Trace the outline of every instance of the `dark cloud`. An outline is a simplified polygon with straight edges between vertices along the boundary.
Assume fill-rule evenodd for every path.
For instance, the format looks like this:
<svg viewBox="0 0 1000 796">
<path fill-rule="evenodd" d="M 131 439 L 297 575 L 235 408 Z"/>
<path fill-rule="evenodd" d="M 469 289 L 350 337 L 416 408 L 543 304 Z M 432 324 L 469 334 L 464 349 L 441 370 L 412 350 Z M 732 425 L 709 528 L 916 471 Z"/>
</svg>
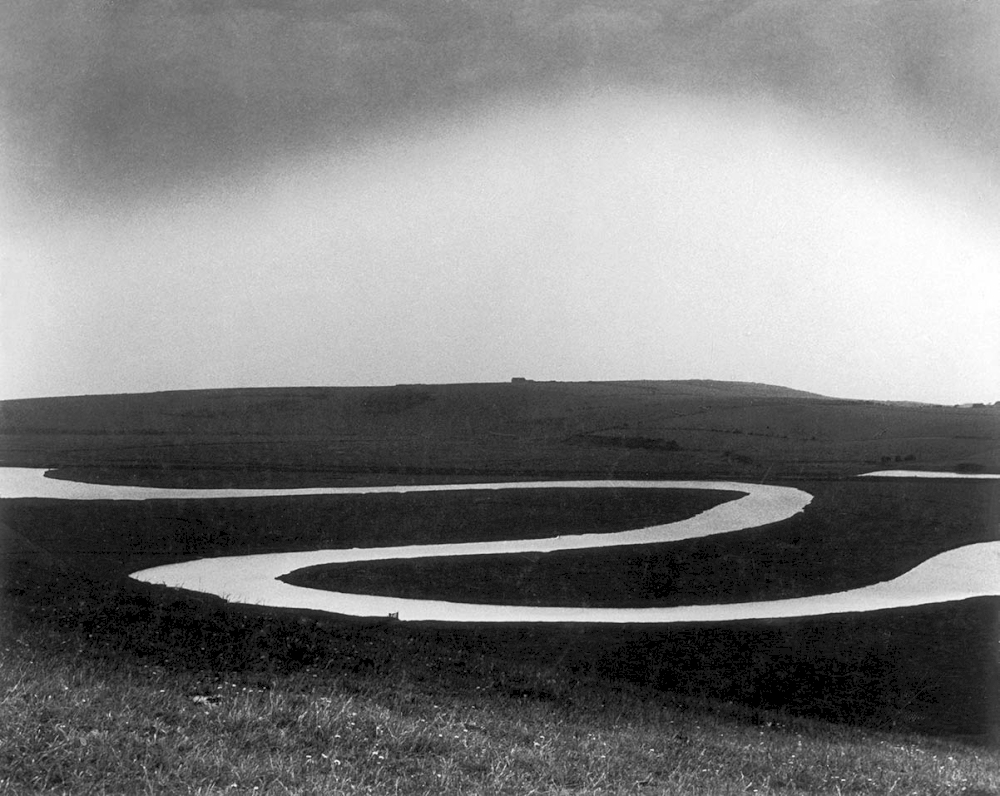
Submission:
<svg viewBox="0 0 1000 796">
<path fill-rule="evenodd" d="M 2 48 L 4 133 L 13 156 L 6 165 L 14 183 L 33 193 L 125 190 L 168 186 L 204 172 L 221 174 L 312 145 L 365 136 L 372 128 L 516 92 L 603 81 L 668 87 L 688 91 L 770 96 L 833 119 L 870 123 L 887 111 L 916 114 L 928 130 L 971 152 L 992 154 L 999 145 L 1000 92 L 997 15 L 990 3 L 959 0 L 924 2 L 775 2 L 768 0 L 633 0 L 625 2 L 454 0 L 231 0 L 223 4 L 194 0 L 49 0 L 43 3 L 17 0 L 9 4 Z"/>
</svg>

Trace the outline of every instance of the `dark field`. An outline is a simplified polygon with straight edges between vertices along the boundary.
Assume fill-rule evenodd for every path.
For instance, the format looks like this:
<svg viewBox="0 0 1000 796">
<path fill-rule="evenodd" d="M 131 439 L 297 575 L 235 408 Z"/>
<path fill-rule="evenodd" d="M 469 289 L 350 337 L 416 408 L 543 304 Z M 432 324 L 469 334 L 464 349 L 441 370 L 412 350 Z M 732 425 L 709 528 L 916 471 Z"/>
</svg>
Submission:
<svg viewBox="0 0 1000 796">
<path fill-rule="evenodd" d="M 6 525 L 21 537 L 22 548 L 48 550 L 61 564 L 107 578 L 118 578 L 145 567 L 196 557 L 346 547 L 377 547 L 390 545 L 540 537 L 581 531 L 610 532 L 682 519 L 739 496 L 733 493 L 695 490 L 555 490 L 348 496 L 315 496 L 202 500 L 104 501 L 59 501 L 30 499 L 3 501 L 0 506 Z"/>
<path fill-rule="evenodd" d="M 728 534 L 656 545 L 526 554 L 420 559 L 332 565 L 305 569 L 283 578 L 288 583 L 337 591 L 457 601 L 547 605 L 628 607 L 770 600 L 841 591 L 893 578 L 931 557 L 956 546 L 1000 539 L 1000 487 L 990 482 L 891 480 L 788 482 L 815 497 L 803 513 L 780 523 Z"/>
<path fill-rule="evenodd" d="M 888 613 L 749 623 L 621 628 L 594 626 L 431 627 L 317 616 L 306 620 L 129 582 L 124 577 L 139 568 L 196 556 L 309 548 L 548 535 L 571 531 L 619 530 L 688 516 L 718 502 L 727 493 L 557 490 L 552 491 L 142 502 L 13 500 L 2 503 L 11 543 L 5 593 L 30 616 L 79 628 L 98 644 L 172 664 L 225 671 L 263 671 L 332 664 L 377 677 L 400 675 L 471 688 L 476 678 L 495 678 L 508 667 L 545 673 L 546 679 L 650 685 L 677 693 L 721 699 L 856 724 L 990 739 L 997 727 L 997 601 L 988 599 Z M 805 514 L 769 527 L 641 549 L 475 558 L 461 561 L 385 562 L 320 570 L 330 588 L 452 599 L 630 605 L 763 599 L 844 588 L 894 576 L 936 553 L 957 545 L 996 538 L 997 485 L 986 482 L 824 482 L 796 484 L 817 496 Z M 555 698 L 532 677 L 530 686 L 509 686 L 538 699 Z M 287 580 L 310 581 L 308 569 Z"/>
</svg>

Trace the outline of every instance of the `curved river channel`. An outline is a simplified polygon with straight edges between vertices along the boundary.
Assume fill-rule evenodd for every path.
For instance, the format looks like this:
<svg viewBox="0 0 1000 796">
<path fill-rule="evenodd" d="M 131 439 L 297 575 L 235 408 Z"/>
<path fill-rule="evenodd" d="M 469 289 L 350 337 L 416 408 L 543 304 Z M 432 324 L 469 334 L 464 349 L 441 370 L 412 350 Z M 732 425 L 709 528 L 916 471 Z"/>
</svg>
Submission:
<svg viewBox="0 0 1000 796">
<path fill-rule="evenodd" d="M 843 592 L 789 599 L 742 603 L 636 608 L 588 608 L 478 604 L 341 593 L 289 585 L 277 578 L 309 566 L 365 561 L 569 550 L 660 543 L 738 531 L 784 520 L 802 511 L 813 499 L 807 492 L 789 487 L 721 481 L 574 481 L 285 489 L 178 489 L 88 484 L 45 477 L 44 469 L 0 468 L 0 498 L 24 498 L 128 500 L 223 498 L 310 495 L 339 495 L 516 489 L 697 489 L 741 493 L 740 497 L 681 521 L 620 532 L 487 542 L 342 549 L 209 558 L 145 569 L 130 576 L 139 581 L 219 595 L 230 602 L 314 610 L 361 617 L 394 616 L 403 621 L 651 623 L 725 621 L 793 617 L 879 610 L 1000 595 L 1000 541 L 962 546 L 931 558 L 895 579 Z M 943 472 L 929 477 L 954 477 Z"/>
</svg>

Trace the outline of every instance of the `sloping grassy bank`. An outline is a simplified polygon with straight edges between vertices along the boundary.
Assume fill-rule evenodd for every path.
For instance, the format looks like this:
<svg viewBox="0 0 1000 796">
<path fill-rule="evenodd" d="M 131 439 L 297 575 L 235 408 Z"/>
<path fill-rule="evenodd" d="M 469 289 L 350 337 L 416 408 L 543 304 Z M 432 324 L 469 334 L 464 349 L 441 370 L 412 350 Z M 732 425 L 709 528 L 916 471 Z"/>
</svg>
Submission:
<svg viewBox="0 0 1000 796">
<path fill-rule="evenodd" d="M 891 794 L 983 796 L 1000 793 L 1000 754 L 993 748 L 940 739 L 843 727 L 763 709 L 680 696 L 609 676 L 579 653 L 589 648 L 586 630 L 509 628 L 501 635 L 473 629 L 424 628 L 257 611 L 181 594 L 171 601 L 139 587 L 67 577 L 60 594 L 41 602 L 27 591 L 3 605 L 0 658 L 0 793 L 460 793 Z"/>
</svg>

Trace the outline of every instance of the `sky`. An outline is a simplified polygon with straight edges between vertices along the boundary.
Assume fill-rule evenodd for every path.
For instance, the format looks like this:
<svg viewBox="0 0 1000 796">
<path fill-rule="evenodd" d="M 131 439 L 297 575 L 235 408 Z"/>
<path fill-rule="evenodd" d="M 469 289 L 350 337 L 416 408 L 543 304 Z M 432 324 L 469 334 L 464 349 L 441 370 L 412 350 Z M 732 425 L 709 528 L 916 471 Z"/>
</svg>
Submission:
<svg viewBox="0 0 1000 796">
<path fill-rule="evenodd" d="M 505 381 L 514 376 L 565 381 L 704 378 L 772 383 L 842 397 L 956 403 L 1000 400 L 1000 7 L 986 0 L 930 0 L 914 3 L 849 0 L 467 0 L 49 0 L 10 0 L 0 52 L 0 398 L 224 387 Z"/>
</svg>

